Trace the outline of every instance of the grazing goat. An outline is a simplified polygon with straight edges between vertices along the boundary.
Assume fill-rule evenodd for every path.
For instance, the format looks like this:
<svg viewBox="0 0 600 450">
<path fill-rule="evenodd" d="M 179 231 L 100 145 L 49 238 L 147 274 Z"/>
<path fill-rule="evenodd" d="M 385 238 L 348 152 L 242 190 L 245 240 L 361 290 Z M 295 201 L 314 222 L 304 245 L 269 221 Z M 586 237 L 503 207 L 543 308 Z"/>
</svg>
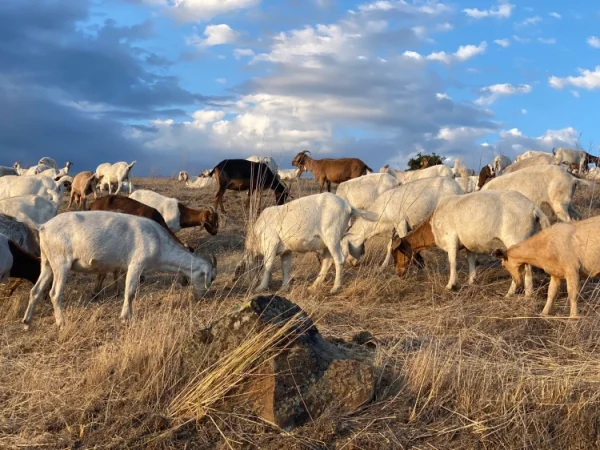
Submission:
<svg viewBox="0 0 600 450">
<path fill-rule="evenodd" d="M 43 157 L 38 161 L 38 165 L 44 165 L 51 168 L 58 169 L 57 161 L 49 157 Z"/>
<path fill-rule="evenodd" d="M 70 200 L 67 209 L 71 209 L 72 204 L 75 199 L 80 209 L 85 209 L 87 197 L 88 194 L 93 194 L 95 200 L 97 197 L 97 189 L 98 175 L 89 171 L 84 171 L 77 174 L 73 179 L 71 189 Z"/>
<path fill-rule="evenodd" d="M 278 172 L 278 177 L 279 175 L 280 180 L 287 180 L 292 181 L 296 179 L 300 178 L 302 171 L 301 167 L 296 169 L 290 169 L 284 170 L 280 169 Z"/>
<path fill-rule="evenodd" d="M 540 156 L 549 156 L 551 159 L 553 156 L 551 153 L 539 151 L 531 150 L 529 150 L 520 155 L 519 155 L 515 158 L 515 162 L 521 161 L 521 160 L 533 157 Z"/>
<path fill-rule="evenodd" d="M 479 190 L 478 184 L 480 176 L 470 176 L 466 178 L 460 177 L 454 179 L 459 185 L 464 192 L 465 193 L 470 193 Z"/>
<path fill-rule="evenodd" d="M 182 181 L 187 183 L 189 179 L 189 175 L 188 172 L 184 171 L 180 171 L 178 177 L 178 181 L 182 182 Z"/>
<path fill-rule="evenodd" d="M 273 174 L 278 174 L 279 170 L 278 166 L 275 160 L 271 157 L 264 157 L 252 156 L 248 158 L 245 160 L 258 163 L 262 163 L 267 165 Z"/>
<path fill-rule="evenodd" d="M 467 178 L 467 177 L 475 175 L 473 170 L 466 167 L 466 166 L 460 159 L 456 158 L 454 161 L 454 167 L 451 169 L 455 177 Z"/>
<path fill-rule="evenodd" d="M 353 207 L 359 209 L 368 209 L 382 193 L 399 185 L 399 181 L 391 175 L 386 173 L 371 174 L 344 182 L 339 185 L 336 191 L 337 195 L 349 203 Z"/>
<path fill-rule="evenodd" d="M 544 166 L 553 164 L 553 159 L 552 155 L 545 154 L 543 155 L 534 155 L 530 157 L 520 160 L 512 164 L 505 169 L 503 173 L 508 174 L 530 167 Z"/>
<path fill-rule="evenodd" d="M 200 176 L 194 180 L 186 182 L 186 186 L 190 188 L 205 189 L 203 188 L 217 187 L 217 180 L 213 177 L 206 177 Z"/>
<path fill-rule="evenodd" d="M 512 160 L 506 156 L 504 155 L 497 155 L 494 159 L 493 163 L 493 167 L 494 173 L 497 176 L 501 175 L 504 172 L 505 168 L 506 168 L 512 164 Z"/>
<path fill-rule="evenodd" d="M 183 273 L 191 283 L 196 294 L 201 295 L 209 288 L 216 276 L 216 260 L 213 255 L 211 263 L 190 252 L 174 241 L 164 228 L 148 218 L 105 211 L 91 211 L 87 212 L 68 212 L 59 215 L 45 224 L 40 229 L 41 261 L 41 275 L 31 291 L 29 303 L 22 322 L 29 328 L 36 304 L 51 284 L 50 296 L 53 306 L 56 323 L 60 327 L 64 326 L 64 319 L 61 308 L 62 296 L 69 271 L 103 274 L 119 270 L 127 272 L 125 284 L 124 301 L 120 316 L 123 321 L 132 317 L 132 303 L 142 271 L 151 272 Z"/>
<path fill-rule="evenodd" d="M 184 228 L 199 226 L 203 226 L 209 234 L 214 235 L 218 234 L 219 220 L 218 214 L 212 207 L 207 210 L 201 210 L 188 207 L 184 205 L 176 199 L 164 196 L 155 192 L 148 190 L 138 190 L 128 197 L 156 209 L 161 214 L 168 226 L 173 232 L 177 232 Z"/>
<path fill-rule="evenodd" d="M 568 149 L 560 147 L 557 149 L 553 149 L 552 153 L 554 157 L 553 163 L 557 165 L 566 164 L 571 168 L 576 168 L 580 174 L 587 172 L 587 166 L 588 156 L 587 152 L 580 150 Z"/>
<path fill-rule="evenodd" d="M 219 186 L 215 199 L 214 206 L 215 210 L 220 205 L 222 212 L 225 212 L 223 204 L 223 197 L 226 190 L 248 191 L 248 196 L 246 202 L 246 208 L 249 207 L 251 195 L 257 190 L 259 197 L 259 211 L 260 209 L 260 194 L 263 189 L 271 189 L 275 191 L 276 202 L 278 206 L 285 203 L 290 195 L 288 187 L 272 172 L 266 164 L 253 162 L 242 159 L 227 159 L 222 161 L 209 172 L 209 176 L 214 176 Z"/>
<path fill-rule="evenodd" d="M 577 300 L 579 293 L 580 276 L 595 277 L 600 274 L 600 215 L 578 222 L 566 223 L 558 223 L 534 236 L 505 250 L 499 249 L 493 254 L 502 259 L 502 266 L 508 270 L 517 286 L 522 286 L 522 265 L 529 265 L 543 269 L 551 277 L 548 289 L 547 300 L 542 312 L 544 316 L 549 315 L 553 302 L 557 296 L 562 280 L 566 278 L 568 296 L 570 303 L 570 318 L 578 318 Z"/>
<path fill-rule="evenodd" d="M 331 193 L 331 183 L 338 184 L 367 174 L 374 171 L 358 158 L 325 159 L 317 160 L 307 155 L 311 152 L 307 150 L 301 152 L 296 155 L 292 162 L 293 166 L 302 168 L 313 173 L 320 186 L 320 191 L 322 194 L 325 184 L 327 184 L 327 191 Z"/>
<path fill-rule="evenodd" d="M 439 164 L 422 169 L 406 171 L 398 171 L 389 168 L 389 165 L 384 166 L 380 171 L 380 173 L 388 173 L 397 178 L 402 183 L 423 179 L 437 177 L 455 177 L 452 169 L 447 166 L 442 164 Z"/>
<path fill-rule="evenodd" d="M 7 167 L 3 166 L 0 166 L 0 177 L 9 176 L 17 176 L 19 175 L 18 171 L 14 168 Z"/>
<path fill-rule="evenodd" d="M 50 191 L 55 197 L 53 201 L 37 195 L 27 195 L 0 199 L 0 213 L 11 216 L 19 221 L 24 223 L 31 227 L 36 228 L 56 216 L 60 201 L 60 197 L 54 191 Z"/>
<path fill-rule="evenodd" d="M 465 196 L 452 196 L 441 199 L 432 215 L 405 237 L 394 239 L 393 252 L 397 275 L 402 276 L 413 258 L 422 250 L 436 246 L 447 252 L 450 266 L 450 274 L 446 289 L 455 289 L 457 282 L 456 261 L 457 253 L 460 248 L 466 248 L 469 267 L 469 284 L 473 284 L 476 276 L 476 254 L 489 254 L 501 245 L 507 248 L 528 238 L 540 230 L 550 226 L 548 219 L 541 210 L 522 194 L 514 191 L 484 191 Z M 533 292 L 532 269 L 528 265 L 525 286 L 525 295 L 530 296 Z M 515 294 L 517 285 L 513 281 L 506 296 Z"/>
<path fill-rule="evenodd" d="M 26 176 L 7 176 L 0 178 L 0 199 L 25 195 L 38 195 L 53 200 L 55 199 L 54 194 L 62 194 L 64 187 L 64 183 L 72 181 L 72 178 L 68 176 L 63 177 L 56 181 L 48 177 Z"/>
<path fill-rule="evenodd" d="M 374 236 L 382 233 L 391 234 L 394 229 L 399 237 L 404 237 L 412 227 L 416 226 L 425 220 L 433 211 L 441 198 L 452 195 L 458 195 L 464 192 L 452 177 L 437 177 L 419 180 L 398 186 L 381 194 L 368 209 L 378 214 L 378 220 L 375 224 L 359 217 L 348 231 L 352 234 L 346 238 L 355 247 L 361 246 L 365 241 Z M 385 268 L 391 258 L 391 240 L 384 261 L 380 268 Z"/>
<path fill-rule="evenodd" d="M 376 220 L 376 214 L 354 208 L 346 201 L 331 193 L 322 193 L 301 198 L 284 205 L 265 208 L 249 231 L 246 241 L 244 257 L 236 269 L 236 277 L 240 276 L 244 268 L 249 267 L 254 258 L 260 256 L 264 258 L 264 272 L 262 281 L 255 291 L 259 292 L 268 289 L 272 269 L 277 256 L 281 257 L 283 272 L 282 290 L 289 287 L 292 253 L 307 253 L 323 250 L 323 256 L 321 270 L 310 290 L 315 290 L 324 280 L 333 262 L 336 272 L 335 281 L 331 293 L 336 293 L 341 289 L 344 258 L 350 254 L 358 260 L 364 251 L 363 245 L 355 246 L 343 240 L 349 221 L 353 217 L 360 217 L 364 220 Z"/>
<path fill-rule="evenodd" d="M 562 168 L 553 165 L 526 168 L 513 173 L 505 174 L 490 181 L 483 186 L 482 190 L 511 190 L 519 192 L 531 200 L 537 207 L 541 208 L 543 204 L 548 204 L 560 221 L 569 221 L 578 215 L 573 209 L 571 201 L 577 186 L 588 186 L 589 182 L 575 177 Z"/>
<path fill-rule="evenodd" d="M 8 238 L 5 234 L 0 233 L 0 282 L 7 280 L 11 278 L 15 279 L 13 283 L 9 285 L 7 295 L 9 298 L 21 283 L 21 279 L 26 279 L 35 284 L 39 278 L 40 272 L 40 258 L 32 255 L 26 252 Z"/>
<path fill-rule="evenodd" d="M 118 194 L 122 188 L 125 181 L 127 182 L 128 189 L 128 193 L 132 194 L 132 185 L 130 179 L 130 172 L 132 168 L 136 163 L 134 160 L 132 163 L 128 164 L 125 162 L 118 162 L 111 165 L 110 163 L 104 163 L 98 166 L 95 172 L 100 182 L 100 191 L 102 192 L 105 185 L 108 185 L 108 193 L 112 194 L 112 184 L 115 183 L 118 185 L 114 194 Z"/>
<path fill-rule="evenodd" d="M 477 190 L 481 189 L 485 184 L 487 181 L 494 178 L 496 174 L 495 173 L 493 166 L 489 165 L 485 165 L 481 170 L 478 179 L 477 186 Z"/>
</svg>

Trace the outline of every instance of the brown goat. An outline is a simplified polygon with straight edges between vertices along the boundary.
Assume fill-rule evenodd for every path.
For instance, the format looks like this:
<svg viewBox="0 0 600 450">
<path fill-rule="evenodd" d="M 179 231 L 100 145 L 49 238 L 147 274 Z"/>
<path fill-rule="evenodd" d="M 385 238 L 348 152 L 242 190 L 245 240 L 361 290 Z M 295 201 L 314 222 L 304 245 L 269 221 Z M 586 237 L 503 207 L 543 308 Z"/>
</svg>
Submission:
<svg viewBox="0 0 600 450">
<path fill-rule="evenodd" d="M 199 210 L 188 207 L 179 202 L 178 207 L 180 214 L 179 221 L 180 219 L 180 227 L 183 228 L 193 227 L 202 225 L 209 234 L 214 235 L 218 234 L 219 222 L 219 216 L 215 209 L 211 206 L 208 210 Z"/>
<path fill-rule="evenodd" d="M 97 197 L 96 185 L 99 180 L 94 172 L 88 171 L 84 171 L 77 174 L 73 179 L 71 189 L 70 201 L 67 209 L 70 209 L 74 200 L 76 200 L 80 208 L 81 209 L 85 209 L 87 195 L 93 194 L 95 200 Z"/>
<path fill-rule="evenodd" d="M 292 162 L 292 166 L 300 167 L 303 171 L 307 170 L 313 173 L 320 185 L 321 194 L 326 183 L 327 185 L 327 191 L 331 193 L 331 182 L 338 184 L 364 175 L 374 171 L 358 158 L 323 159 L 317 160 L 312 158 L 307 155 L 311 151 L 302 151 L 296 155 Z"/>
<path fill-rule="evenodd" d="M 479 176 L 477 187 L 480 189 L 484 186 L 487 181 L 494 178 L 495 176 L 494 172 L 491 166 L 487 165 L 485 165 L 481 170 Z"/>
<path fill-rule="evenodd" d="M 163 227 L 172 238 L 181 245 L 193 251 L 189 246 L 181 242 L 177 236 L 170 230 L 163 217 L 156 209 L 130 198 L 116 195 L 110 195 L 99 198 L 90 204 L 89 211 L 97 210 L 110 211 L 139 216 L 148 218 L 156 222 Z"/>
</svg>

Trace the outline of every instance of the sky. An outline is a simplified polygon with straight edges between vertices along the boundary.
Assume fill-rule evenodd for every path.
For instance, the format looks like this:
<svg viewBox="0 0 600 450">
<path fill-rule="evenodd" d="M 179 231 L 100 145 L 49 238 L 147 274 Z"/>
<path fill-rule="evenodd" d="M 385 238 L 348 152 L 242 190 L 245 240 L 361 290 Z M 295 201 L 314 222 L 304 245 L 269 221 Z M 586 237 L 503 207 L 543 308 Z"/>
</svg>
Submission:
<svg viewBox="0 0 600 450">
<path fill-rule="evenodd" d="M 534 1 L 334 0 L 0 0 L 0 165 L 11 166 L 18 160 L 25 166 L 35 165 L 43 155 L 74 163 L 73 171 L 94 170 L 99 163 L 137 160 L 133 175 L 170 175 L 184 169 L 194 175 L 226 158 L 245 158 L 252 155 L 273 156 L 282 168 L 289 168 L 296 152 L 309 149 L 314 157 L 359 157 L 377 171 L 384 163 L 402 169 L 417 152 L 441 154 L 478 169 L 499 153 L 512 157 L 528 149 L 549 151 L 556 146 L 581 147 L 597 155 L 600 142 L 596 109 L 600 103 L 600 5 L 595 2 Z"/>
</svg>

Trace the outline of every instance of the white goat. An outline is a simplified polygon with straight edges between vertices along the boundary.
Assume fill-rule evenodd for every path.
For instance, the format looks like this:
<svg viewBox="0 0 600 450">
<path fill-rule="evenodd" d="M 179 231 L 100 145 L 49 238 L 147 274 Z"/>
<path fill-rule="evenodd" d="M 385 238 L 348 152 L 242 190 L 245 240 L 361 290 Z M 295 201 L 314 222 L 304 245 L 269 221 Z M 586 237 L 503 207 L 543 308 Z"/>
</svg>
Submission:
<svg viewBox="0 0 600 450">
<path fill-rule="evenodd" d="M 68 176 L 63 177 L 56 181 L 49 177 L 27 176 L 7 176 L 0 178 L 0 199 L 5 198 L 26 195 L 38 195 L 51 200 L 55 200 L 54 194 L 61 195 L 64 189 L 64 183 L 68 181 L 71 182 L 72 178 Z M 50 194 L 49 190 L 54 192 Z"/>
<path fill-rule="evenodd" d="M 345 238 L 355 247 L 359 247 L 367 240 L 376 235 L 384 233 L 391 233 L 394 229 L 399 237 L 404 237 L 412 227 L 416 226 L 425 220 L 433 211 L 441 198 L 451 195 L 463 194 L 463 190 L 452 177 L 434 177 L 410 182 L 384 192 L 377 199 L 368 209 L 378 214 L 378 221 L 374 223 L 358 218 L 348 232 L 352 234 Z M 382 269 L 388 264 L 391 257 L 391 242 L 390 240 L 384 262 L 381 266 Z"/>
<path fill-rule="evenodd" d="M 506 168 L 512 164 L 512 160 L 506 156 L 504 155 L 497 155 L 494 159 L 493 163 L 493 167 L 495 176 L 497 176 L 501 175 Z"/>
<path fill-rule="evenodd" d="M 180 171 L 178 177 L 178 181 L 188 182 L 189 178 L 189 176 L 188 172 L 184 171 Z"/>
<path fill-rule="evenodd" d="M 127 271 L 125 283 L 125 296 L 120 318 L 124 320 L 130 319 L 132 315 L 131 305 L 135 295 L 141 273 L 156 272 L 181 273 L 191 281 L 195 294 L 200 295 L 208 289 L 216 276 L 216 259 L 212 256 L 212 263 L 191 253 L 170 237 L 162 226 L 150 219 L 126 214 L 104 211 L 89 211 L 87 212 L 68 212 L 59 215 L 45 224 L 40 229 L 41 261 L 41 274 L 31 292 L 28 306 L 23 319 L 24 324 L 29 327 L 36 304 L 51 284 L 50 296 L 53 306 L 56 323 L 61 328 L 64 324 L 64 319 L 61 309 L 62 296 L 69 271 L 103 274 L 114 272 L 118 270 Z"/>
<path fill-rule="evenodd" d="M 403 273 L 412 257 L 422 249 L 437 246 L 448 253 L 450 272 L 447 289 L 455 289 L 457 282 L 456 259 L 459 248 L 466 248 L 469 267 L 468 284 L 473 284 L 476 276 L 476 254 L 489 254 L 500 247 L 505 249 L 525 240 L 542 229 L 550 227 L 549 221 L 542 211 L 523 195 L 514 191 L 483 191 L 464 196 L 452 196 L 441 199 L 433 214 L 423 223 L 403 239 L 397 239 L 394 243 L 394 255 L 396 262 L 396 268 L 399 275 Z M 530 296 L 533 292 L 533 283 L 531 267 L 526 266 L 525 296 Z M 513 295 L 518 285 L 513 281 L 506 295 Z"/>
<path fill-rule="evenodd" d="M 277 174 L 279 170 L 277 164 L 273 158 L 268 156 L 259 157 L 254 155 L 245 159 L 249 161 L 262 163 L 267 165 L 273 174 Z"/>
<path fill-rule="evenodd" d="M 470 176 L 465 178 L 463 177 L 454 178 L 461 188 L 465 193 L 469 193 L 474 192 L 479 190 L 478 185 L 479 180 L 479 176 Z"/>
<path fill-rule="evenodd" d="M 581 175 L 582 174 L 587 171 L 587 152 L 580 150 L 568 149 L 560 147 L 554 151 L 553 149 L 554 159 L 553 163 L 557 165 L 566 164 L 570 169 L 574 165 L 578 170 Z"/>
<path fill-rule="evenodd" d="M 193 180 L 186 182 L 186 186 L 190 188 L 198 188 L 202 189 L 205 188 L 216 187 L 217 183 L 214 177 L 199 177 L 194 180 Z"/>
<path fill-rule="evenodd" d="M 299 168 L 295 169 L 289 169 L 284 170 L 279 168 L 278 175 L 280 179 L 281 180 L 288 180 L 292 181 L 300 177 L 302 170 Z"/>
<path fill-rule="evenodd" d="M 70 167 L 72 166 L 72 162 L 67 162 L 64 168 L 62 168 L 59 170 L 54 168 L 50 168 L 43 171 L 37 174 L 38 175 L 43 176 L 47 176 L 53 178 L 61 177 L 64 176 L 68 175 Z"/>
<path fill-rule="evenodd" d="M 505 169 L 503 173 L 506 174 L 513 173 L 522 169 L 529 167 L 539 166 L 552 165 L 554 160 L 552 154 L 536 154 L 520 160 L 512 164 Z"/>
<path fill-rule="evenodd" d="M 451 168 L 442 164 L 428 167 L 428 168 L 411 171 L 397 171 L 389 168 L 389 165 L 384 166 L 380 171 L 380 173 L 388 173 L 397 178 L 400 182 L 404 183 L 417 180 L 435 177 L 448 177 L 452 178 L 454 175 Z"/>
<path fill-rule="evenodd" d="M 58 169 L 58 166 L 55 160 L 49 157 L 43 157 L 38 161 L 38 165 L 44 165 L 51 168 Z"/>
<path fill-rule="evenodd" d="M 11 216 L 31 227 L 37 228 L 44 223 L 56 216 L 60 200 L 59 196 L 55 191 L 49 190 L 49 195 L 55 197 L 53 201 L 37 195 L 25 195 L 0 199 L 0 213 Z"/>
<path fill-rule="evenodd" d="M 129 195 L 132 193 L 132 185 L 130 179 L 130 172 L 132 168 L 136 163 L 136 161 L 129 164 L 125 162 L 118 162 L 111 165 L 110 163 L 104 163 L 98 166 L 95 173 L 100 181 L 98 185 L 101 193 L 104 189 L 104 186 L 107 185 L 109 194 L 112 194 L 112 184 L 116 182 L 117 186 L 114 194 L 118 194 L 122 188 L 125 180 L 127 183 Z"/>
<path fill-rule="evenodd" d="M 515 162 L 521 161 L 521 160 L 537 156 L 547 156 L 551 157 L 554 156 L 550 153 L 541 151 L 529 150 L 520 155 L 519 155 L 515 158 Z"/>
<path fill-rule="evenodd" d="M 331 293 L 336 293 L 341 289 L 343 260 L 349 254 L 358 259 L 365 248 L 361 245 L 355 247 L 348 242 L 342 243 L 350 218 L 359 216 L 364 220 L 376 220 L 376 214 L 354 208 L 348 203 L 333 193 L 322 193 L 301 198 L 283 205 L 265 208 L 249 231 L 246 241 L 244 257 L 236 269 L 236 276 L 239 276 L 245 267 L 249 267 L 252 260 L 262 255 L 264 264 L 264 272 L 262 281 L 255 291 L 267 290 L 276 256 L 281 256 L 283 275 L 282 289 L 289 287 L 292 253 L 305 253 L 323 250 L 323 257 L 321 270 L 310 289 L 314 291 L 324 280 L 333 262 L 336 272 L 335 281 Z"/>
<path fill-rule="evenodd" d="M 18 172 L 16 173 L 20 176 L 26 175 L 28 170 L 27 168 L 23 168 L 20 163 L 19 161 L 18 161 L 14 163 L 13 168 Z"/>
<path fill-rule="evenodd" d="M 537 206 L 541 208 L 544 203 L 550 206 L 559 220 L 569 222 L 577 213 L 573 210 L 571 201 L 577 186 L 587 186 L 591 183 L 575 177 L 567 172 L 564 168 L 552 165 L 530 167 L 492 179 L 483 186 L 482 190 L 511 190 L 519 192 L 524 195 Z"/>
<path fill-rule="evenodd" d="M 340 183 L 336 191 L 336 195 L 347 201 L 353 207 L 359 209 L 368 209 L 382 193 L 399 185 L 399 181 L 393 176 L 387 173 L 380 173 L 378 174 L 372 174 L 363 176 Z"/>
<path fill-rule="evenodd" d="M 475 172 L 471 169 L 467 168 L 467 167 L 460 159 L 456 158 L 454 161 L 454 167 L 451 169 L 455 177 L 468 178 L 466 177 L 473 176 Z"/>
<path fill-rule="evenodd" d="M 25 173 L 25 175 L 37 175 L 42 173 L 42 172 L 54 169 L 54 168 L 44 165 L 42 165 L 38 164 L 38 165 L 30 167 Z"/>
</svg>

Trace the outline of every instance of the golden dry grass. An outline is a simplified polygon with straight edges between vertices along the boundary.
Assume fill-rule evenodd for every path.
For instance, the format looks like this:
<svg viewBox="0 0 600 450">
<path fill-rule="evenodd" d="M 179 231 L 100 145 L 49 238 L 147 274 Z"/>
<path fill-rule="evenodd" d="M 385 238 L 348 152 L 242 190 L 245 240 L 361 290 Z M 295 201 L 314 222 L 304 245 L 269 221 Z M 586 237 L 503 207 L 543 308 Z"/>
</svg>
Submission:
<svg viewBox="0 0 600 450">
<path fill-rule="evenodd" d="M 284 432 L 254 417 L 214 412 L 198 421 L 173 421 L 168 409 L 207 365 L 202 361 L 184 365 L 182 349 L 196 330 L 252 297 L 245 279 L 233 280 L 233 270 L 242 253 L 246 219 L 242 211 L 243 195 L 227 192 L 225 199 L 228 214 L 221 219 L 221 231 L 214 238 L 199 228 L 183 230 L 178 236 L 203 252 L 214 252 L 218 259 L 219 275 L 203 301 L 190 301 L 188 289 L 179 286 L 170 275 L 148 275 L 134 302 L 134 321 L 124 326 L 118 318 L 122 300 L 110 286 L 96 299 L 89 299 L 94 277 L 71 273 L 63 304 L 67 325 L 61 332 L 55 327 L 50 301 L 40 302 L 31 331 L 23 331 L 20 321 L 31 285 L 25 282 L 11 299 L 2 299 L 0 363 L 0 448 L 335 448 L 339 449 L 412 448 L 468 449 L 481 448 L 592 448 L 600 446 L 600 375 L 598 287 L 591 279 L 585 284 L 580 301 L 582 320 L 544 319 L 537 317 L 544 304 L 548 280 L 542 273 L 535 276 L 536 298 L 504 298 L 510 278 L 492 258 L 481 258 L 480 273 L 475 286 L 463 286 L 456 292 L 446 292 L 447 264 L 444 254 L 436 250 L 425 253 L 426 270 L 397 279 L 391 266 L 382 273 L 377 272 L 386 240 L 377 239 L 367 245 L 367 255 L 358 267 L 345 269 L 344 288 L 339 295 L 328 294 L 333 277 L 317 296 L 307 290 L 319 270 L 313 254 L 293 256 L 294 287 L 284 295 L 318 318 L 317 328 L 328 338 L 349 341 L 362 331 L 369 331 L 379 380 L 374 401 L 353 415 L 341 415 L 333 411 L 291 432 Z M 213 191 L 192 190 L 168 179 L 135 179 L 137 188 L 150 188 L 196 207 L 211 204 Z M 584 217 L 600 213 L 596 194 L 578 194 L 577 203 Z M 303 181 L 293 187 L 294 197 L 317 191 L 314 181 Z M 565 317 L 568 313 L 564 291 L 557 302 L 553 314 Z M 466 260 L 461 254 L 459 282 L 466 282 Z M 271 287 L 274 293 L 281 282 L 281 273 L 277 267 Z M 263 197 L 263 206 L 274 202 L 270 192 Z"/>
</svg>

